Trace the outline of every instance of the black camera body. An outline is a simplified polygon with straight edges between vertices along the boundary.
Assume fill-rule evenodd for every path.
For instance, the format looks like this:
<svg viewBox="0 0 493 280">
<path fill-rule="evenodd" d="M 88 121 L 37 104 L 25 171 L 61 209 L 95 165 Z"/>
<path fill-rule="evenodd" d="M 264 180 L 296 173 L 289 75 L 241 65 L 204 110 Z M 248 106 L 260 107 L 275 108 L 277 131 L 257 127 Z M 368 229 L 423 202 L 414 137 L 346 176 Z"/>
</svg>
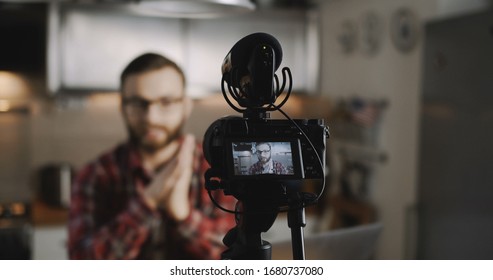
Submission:
<svg viewBox="0 0 493 280">
<path fill-rule="evenodd" d="M 328 137 L 328 132 L 323 119 L 308 119 L 294 120 L 295 124 L 291 121 L 287 120 L 259 119 L 251 119 L 231 116 L 216 120 L 207 130 L 204 137 L 204 154 L 211 167 L 206 177 L 206 186 L 210 189 L 223 189 L 225 194 L 240 196 L 241 191 L 246 188 L 251 189 L 263 188 L 261 192 L 266 192 L 269 185 L 300 186 L 300 181 L 308 179 L 322 179 L 324 175 L 326 138 Z M 259 169 L 261 160 L 265 160 L 269 155 L 273 169 L 264 173 Z M 259 146 L 261 146 L 264 150 L 261 156 Z M 301 127 L 305 135 L 300 132 Z M 312 143 L 308 142 L 307 137 Z"/>
</svg>

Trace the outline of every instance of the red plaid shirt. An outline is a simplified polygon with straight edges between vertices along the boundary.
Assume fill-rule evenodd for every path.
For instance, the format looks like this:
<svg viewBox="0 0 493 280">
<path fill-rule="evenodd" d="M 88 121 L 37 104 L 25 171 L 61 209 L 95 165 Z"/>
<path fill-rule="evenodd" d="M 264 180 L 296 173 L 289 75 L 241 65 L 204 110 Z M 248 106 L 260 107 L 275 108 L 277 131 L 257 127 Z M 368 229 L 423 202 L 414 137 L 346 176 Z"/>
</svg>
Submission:
<svg viewBox="0 0 493 280">
<path fill-rule="evenodd" d="M 203 175 L 209 166 L 202 155 L 201 146 L 197 145 L 190 195 L 191 209 L 189 217 L 184 221 L 178 223 L 168 218 L 164 212 L 151 210 L 137 193 L 137 188 L 145 188 L 152 179 L 143 168 L 140 156 L 133 145 L 126 143 L 118 146 L 112 151 L 105 154 L 82 169 L 78 175 L 72 188 L 69 221 L 69 258 L 75 259 L 218 259 L 223 249 L 222 239 L 226 232 L 235 225 L 233 216 L 218 209 L 213 205 L 205 189 Z M 220 204 L 230 209 L 234 209 L 235 198 L 216 192 L 213 193 Z"/>
<path fill-rule="evenodd" d="M 258 161 L 250 166 L 249 170 L 249 174 L 251 175 L 264 174 L 268 174 L 264 172 L 264 167 L 262 162 Z M 271 172 L 274 174 L 287 174 L 287 170 L 286 169 L 282 164 L 282 163 L 272 160 L 272 168 Z"/>
</svg>

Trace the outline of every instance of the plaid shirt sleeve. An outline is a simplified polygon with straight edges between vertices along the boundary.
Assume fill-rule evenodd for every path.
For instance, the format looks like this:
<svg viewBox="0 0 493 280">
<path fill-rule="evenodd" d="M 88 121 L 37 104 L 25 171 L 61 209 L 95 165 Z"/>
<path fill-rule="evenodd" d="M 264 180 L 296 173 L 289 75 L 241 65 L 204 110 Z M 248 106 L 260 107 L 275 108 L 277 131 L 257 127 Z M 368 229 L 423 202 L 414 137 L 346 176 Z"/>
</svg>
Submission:
<svg viewBox="0 0 493 280">
<path fill-rule="evenodd" d="M 176 258 L 181 259 L 180 255 L 187 256 L 182 258 L 203 259 L 219 259 L 222 252 L 226 249 L 222 242 L 222 239 L 228 230 L 235 226 L 234 220 L 234 216 L 217 209 L 211 209 L 209 213 L 196 209 L 192 209 L 191 213 L 186 220 L 176 224 L 172 234 L 177 234 L 176 240 L 178 241 L 175 245 L 180 247 L 176 250 L 183 250 L 182 254 L 178 254 Z M 227 196 L 222 199 L 218 199 L 222 205 L 229 204 Z M 205 207 L 212 208 L 212 204 Z"/>
<path fill-rule="evenodd" d="M 157 219 L 156 213 L 146 206 L 143 201 L 137 197 L 131 198 L 121 212 L 103 225 L 98 225 L 97 220 L 97 215 L 102 213 L 96 209 L 95 193 L 97 189 L 106 187 L 112 179 L 110 175 L 112 173 L 103 172 L 103 168 L 97 163 L 93 163 L 82 170 L 72 188 L 70 212 L 69 215 L 69 257 L 72 259 L 133 259 L 137 257 L 140 252 L 141 247 L 148 237 L 152 223 Z"/>
<path fill-rule="evenodd" d="M 282 164 L 282 163 L 275 161 L 273 161 L 273 165 L 274 173 L 277 174 L 287 174 L 287 170 L 286 169 Z"/>
</svg>

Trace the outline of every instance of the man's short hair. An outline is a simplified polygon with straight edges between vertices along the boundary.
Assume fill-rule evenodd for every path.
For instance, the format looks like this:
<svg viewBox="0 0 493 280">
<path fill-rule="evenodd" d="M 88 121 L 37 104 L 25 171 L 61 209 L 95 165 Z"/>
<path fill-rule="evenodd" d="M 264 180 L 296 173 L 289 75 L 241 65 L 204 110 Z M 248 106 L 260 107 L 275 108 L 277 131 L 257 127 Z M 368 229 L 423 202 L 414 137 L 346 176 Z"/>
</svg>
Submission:
<svg viewBox="0 0 493 280">
<path fill-rule="evenodd" d="M 122 89 L 125 81 L 130 75 L 137 74 L 141 74 L 150 71 L 154 70 L 158 70 L 166 67 L 170 67 L 174 69 L 179 73 L 182 78 L 184 87 L 186 82 L 185 76 L 183 71 L 175 62 L 164 56 L 159 54 L 153 53 L 146 53 L 137 57 L 128 64 L 124 69 L 121 74 L 120 79 L 120 88 Z"/>
<path fill-rule="evenodd" d="M 256 148 L 260 145 L 268 145 L 270 150 L 271 148 L 271 144 L 268 142 L 257 142 L 255 146 Z"/>
</svg>

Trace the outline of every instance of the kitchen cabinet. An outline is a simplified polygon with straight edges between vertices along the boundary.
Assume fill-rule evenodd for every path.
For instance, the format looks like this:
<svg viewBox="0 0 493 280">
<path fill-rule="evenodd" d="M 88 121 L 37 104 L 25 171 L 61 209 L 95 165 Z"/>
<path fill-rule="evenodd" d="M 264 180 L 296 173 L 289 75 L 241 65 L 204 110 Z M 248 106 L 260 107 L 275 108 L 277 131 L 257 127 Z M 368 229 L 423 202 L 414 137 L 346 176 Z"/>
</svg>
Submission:
<svg viewBox="0 0 493 280">
<path fill-rule="evenodd" d="M 68 230 L 67 226 L 68 216 L 68 209 L 60 207 L 53 207 L 39 200 L 35 200 L 32 206 L 32 241 L 31 245 L 32 259 L 39 260 L 61 260 L 68 259 L 67 243 L 68 239 Z"/>
<path fill-rule="evenodd" d="M 68 233 L 66 225 L 54 225 L 52 226 L 36 226 L 33 228 L 32 243 L 32 258 L 35 260 L 63 260 L 68 259 L 67 243 L 68 237 Z"/>
</svg>

